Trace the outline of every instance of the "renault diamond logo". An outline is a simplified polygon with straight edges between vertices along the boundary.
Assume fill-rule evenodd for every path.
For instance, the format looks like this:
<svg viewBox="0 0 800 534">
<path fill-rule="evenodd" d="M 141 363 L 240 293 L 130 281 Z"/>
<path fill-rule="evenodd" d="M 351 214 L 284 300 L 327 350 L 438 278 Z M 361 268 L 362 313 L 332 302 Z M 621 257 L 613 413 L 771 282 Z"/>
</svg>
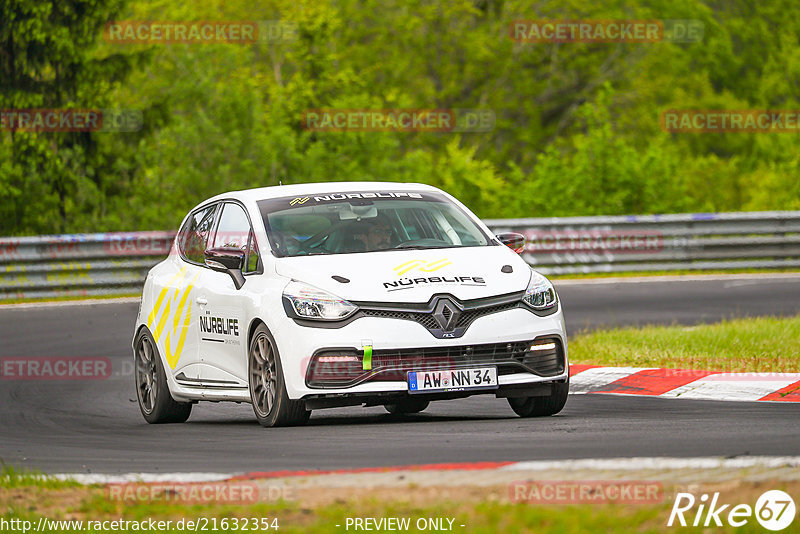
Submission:
<svg viewBox="0 0 800 534">
<path fill-rule="evenodd" d="M 455 328 L 462 313 L 460 309 L 455 303 L 448 299 L 440 299 L 434 309 L 433 316 L 440 328 L 446 332 L 452 332 Z"/>
</svg>

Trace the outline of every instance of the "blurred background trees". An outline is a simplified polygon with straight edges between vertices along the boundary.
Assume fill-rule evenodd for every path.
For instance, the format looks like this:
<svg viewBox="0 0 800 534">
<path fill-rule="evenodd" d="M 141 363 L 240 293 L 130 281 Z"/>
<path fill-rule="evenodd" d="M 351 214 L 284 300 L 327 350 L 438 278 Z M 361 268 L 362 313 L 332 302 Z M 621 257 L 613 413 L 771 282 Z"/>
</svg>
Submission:
<svg viewBox="0 0 800 534">
<path fill-rule="evenodd" d="M 510 0 L 213 0 L 201 4 L 146 0 L 72 2 L 85 7 L 83 15 L 62 23 L 41 11 L 27 15 L 48 23 L 20 22 L 17 1 L 0 0 L 0 108 L 78 106 L 144 109 L 146 128 L 139 133 L 91 133 L 89 146 L 76 139 L 89 134 L 0 134 L 0 235 L 174 228 L 188 209 L 205 197 L 231 189 L 314 181 L 363 180 L 416 181 L 445 188 L 483 217 L 507 217 L 789 209 L 800 209 L 799 147 L 797 134 L 667 134 L 659 128 L 660 112 L 669 109 L 800 109 L 800 4 L 790 1 L 611 0 L 590 5 L 583 1 L 537 2 Z M 509 39 L 508 23 L 522 19 L 696 19 L 705 23 L 704 39 L 695 43 L 588 44 L 520 44 Z M 486 108 L 496 112 L 496 127 L 491 133 L 313 132 L 301 129 L 302 112 L 314 108 Z M 298 23 L 298 39 L 284 43 L 133 45 L 109 44 L 100 37 L 102 22 L 110 20 L 286 20 Z M 39 40 L 46 67 L 26 66 L 34 78 L 99 63 L 75 85 L 23 89 L 7 69 L 9 38 L 16 47 Z M 76 51 L 68 57 L 46 51 L 63 49 L 63 41 Z M 50 3 L 29 0 L 23 4 L 41 9 Z"/>
</svg>

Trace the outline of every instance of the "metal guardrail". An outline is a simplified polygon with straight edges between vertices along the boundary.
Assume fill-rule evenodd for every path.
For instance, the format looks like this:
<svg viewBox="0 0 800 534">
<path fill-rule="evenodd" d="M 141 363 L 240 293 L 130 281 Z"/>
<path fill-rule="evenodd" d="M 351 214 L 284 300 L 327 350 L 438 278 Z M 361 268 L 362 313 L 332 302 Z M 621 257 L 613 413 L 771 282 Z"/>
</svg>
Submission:
<svg viewBox="0 0 800 534">
<path fill-rule="evenodd" d="M 14 299 L 68 297 L 102 295 L 122 295 L 140 292 L 148 270 L 168 254 L 174 238 L 175 232 L 137 232 L 129 233 L 78 234 L 11 238 L 0 238 L 0 301 Z"/>
<path fill-rule="evenodd" d="M 613 272 L 733 269 L 800 268 L 800 211 L 777 211 L 704 214 L 509 219 L 484 221 L 495 233 L 511 231 L 522 233 L 528 238 L 523 258 L 543 274 L 564 274 Z"/>
<path fill-rule="evenodd" d="M 522 257 L 543 274 L 726 269 L 800 268 L 800 211 L 760 212 L 593 217 L 505 219 L 483 221 L 496 233 L 511 231 L 524 234 L 528 240 Z M 147 271 L 167 255 L 175 232 L 137 232 L 0 238 L 0 300 L 76 296 L 134 294 L 140 291 Z"/>
</svg>

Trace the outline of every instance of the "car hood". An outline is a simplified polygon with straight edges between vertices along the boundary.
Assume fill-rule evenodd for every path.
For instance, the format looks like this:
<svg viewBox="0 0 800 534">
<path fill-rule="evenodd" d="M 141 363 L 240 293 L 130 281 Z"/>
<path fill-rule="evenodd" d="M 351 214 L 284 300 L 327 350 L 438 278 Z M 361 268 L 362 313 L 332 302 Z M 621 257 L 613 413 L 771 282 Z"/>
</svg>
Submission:
<svg viewBox="0 0 800 534">
<path fill-rule="evenodd" d="M 276 270 L 279 275 L 310 284 L 345 299 L 353 301 L 388 302 L 427 302 L 433 294 L 447 293 L 461 300 L 468 300 L 525 290 L 530 279 L 530 269 L 520 257 L 505 246 L 487 246 L 426 250 L 399 250 L 365 253 L 290 257 L 276 259 Z"/>
</svg>

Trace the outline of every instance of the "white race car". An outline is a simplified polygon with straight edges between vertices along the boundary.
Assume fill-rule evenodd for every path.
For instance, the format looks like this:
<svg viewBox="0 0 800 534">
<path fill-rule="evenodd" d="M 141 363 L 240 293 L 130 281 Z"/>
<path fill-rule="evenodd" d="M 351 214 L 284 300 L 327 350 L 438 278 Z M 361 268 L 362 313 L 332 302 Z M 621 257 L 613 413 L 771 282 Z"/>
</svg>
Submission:
<svg viewBox="0 0 800 534">
<path fill-rule="evenodd" d="M 565 325 L 554 285 L 519 258 L 525 238 L 518 234 L 495 235 L 461 203 L 441 190 L 421 184 L 347 182 L 278 186 L 222 194 L 201 203 L 185 217 L 168 257 L 148 272 L 133 338 L 137 395 L 143 416 L 149 423 L 184 422 L 197 401 L 231 401 L 252 403 L 257 420 L 266 427 L 306 423 L 312 410 L 352 405 L 385 406 L 390 413 L 414 413 L 424 410 L 431 401 L 488 393 L 506 399 L 520 417 L 557 414 L 566 402 L 569 385 Z"/>
</svg>

